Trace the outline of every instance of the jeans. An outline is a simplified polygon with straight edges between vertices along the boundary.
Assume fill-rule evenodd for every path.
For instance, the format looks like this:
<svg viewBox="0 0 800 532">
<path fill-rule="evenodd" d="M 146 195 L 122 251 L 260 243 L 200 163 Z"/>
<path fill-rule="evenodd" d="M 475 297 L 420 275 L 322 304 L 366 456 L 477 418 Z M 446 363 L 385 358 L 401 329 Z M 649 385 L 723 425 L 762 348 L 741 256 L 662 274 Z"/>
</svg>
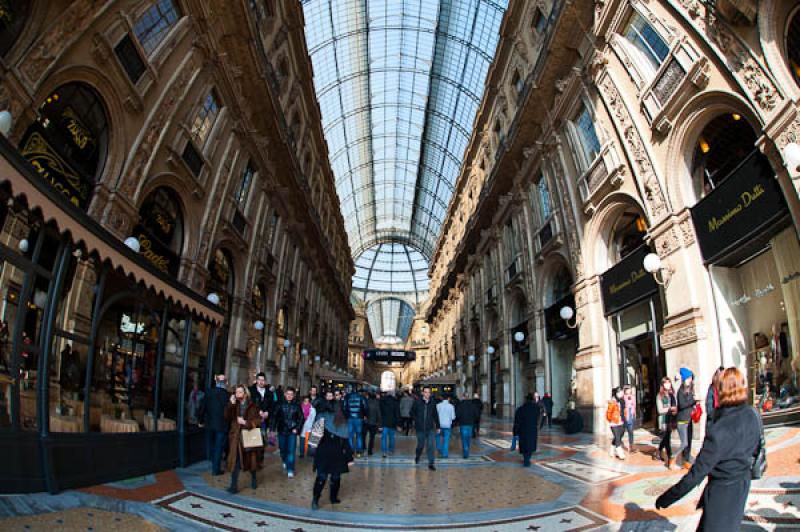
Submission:
<svg viewBox="0 0 800 532">
<path fill-rule="evenodd" d="M 514 435 L 512 437 L 510 449 L 511 451 L 515 451 L 517 446 L 518 438 L 518 436 Z"/>
<path fill-rule="evenodd" d="M 394 453 L 395 445 L 395 435 L 396 429 L 392 427 L 383 427 L 383 432 L 381 438 L 381 450 L 384 455 L 388 453 Z"/>
<path fill-rule="evenodd" d="M 359 453 L 363 451 L 363 441 L 362 436 L 363 424 L 363 420 L 358 418 L 348 418 L 348 431 L 350 444 L 354 452 Z"/>
<path fill-rule="evenodd" d="M 433 465 L 435 460 L 434 451 L 436 433 L 433 429 L 429 431 L 417 431 L 416 436 L 417 434 L 416 458 L 419 459 L 424 448 L 427 448 L 427 456 L 429 464 Z"/>
<path fill-rule="evenodd" d="M 623 426 L 628 435 L 629 444 L 629 448 L 632 452 L 634 443 L 634 421 L 629 421 L 631 422 L 626 421 Z"/>
<path fill-rule="evenodd" d="M 449 446 L 451 432 L 451 428 L 441 428 L 440 432 L 437 436 L 437 447 L 440 453 L 443 458 L 448 458 Z"/>
<path fill-rule="evenodd" d="M 625 430 L 623 425 L 617 425 L 611 427 L 612 434 L 613 438 L 612 445 L 615 447 L 622 447 L 622 438 L 624 434 L 624 430 Z"/>
<path fill-rule="evenodd" d="M 286 466 L 287 472 L 294 472 L 295 468 L 295 453 L 297 442 L 297 435 L 292 433 L 286 434 L 278 433 L 278 442 L 282 461 Z"/>
<path fill-rule="evenodd" d="M 667 459 L 670 460 L 672 456 L 671 441 L 672 428 L 671 423 L 667 422 L 664 430 L 662 436 L 658 449 L 659 453 L 662 449 L 666 449 Z"/>
<path fill-rule="evenodd" d="M 460 428 L 460 432 L 462 443 L 463 458 L 469 458 L 470 440 L 472 436 L 473 430 L 473 426 L 466 426 L 462 425 Z"/>
<path fill-rule="evenodd" d="M 228 434 L 226 431 L 209 431 L 210 437 L 210 446 L 211 444 L 210 454 L 212 470 L 212 474 L 221 474 L 221 463 L 223 450 Z"/>
<path fill-rule="evenodd" d="M 409 435 L 410 430 L 411 426 L 411 418 L 409 417 L 402 417 L 402 427 L 405 432 L 405 436 Z"/>
<path fill-rule="evenodd" d="M 685 423 L 678 422 L 677 427 L 680 440 L 679 448 L 676 453 L 677 458 L 685 462 L 692 463 L 691 450 L 691 443 L 692 431 L 691 422 Z"/>
</svg>

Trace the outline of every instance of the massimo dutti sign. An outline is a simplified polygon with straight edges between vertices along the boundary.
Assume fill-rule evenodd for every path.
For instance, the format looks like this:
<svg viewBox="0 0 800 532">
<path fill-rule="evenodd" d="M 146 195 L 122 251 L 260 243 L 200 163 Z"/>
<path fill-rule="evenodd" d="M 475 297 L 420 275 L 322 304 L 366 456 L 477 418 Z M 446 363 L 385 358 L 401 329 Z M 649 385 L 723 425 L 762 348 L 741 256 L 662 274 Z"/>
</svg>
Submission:
<svg viewBox="0 0 800 532">
<path fill-rule="evenodd" d="M 705 263 L 713 263 L 722 259 L 725 255 L 747 243 L 786 214 L 787 208 L 779 185 L 769 162 L 760 152 L 755 152 L 746 159 L 725 179 L 691 209 L 691 213 L 702 255 Z"/>
<path fill-rule="evenodd" d="M 643 245 L 601 275 L 601 291 L 606 315 L 610 315 L 645 299 L 658 292 L 658 286 L 653 276 L 644 270 L 643 261 L 645 256 L 651 251 L 647 245 Z"/>
</svg>

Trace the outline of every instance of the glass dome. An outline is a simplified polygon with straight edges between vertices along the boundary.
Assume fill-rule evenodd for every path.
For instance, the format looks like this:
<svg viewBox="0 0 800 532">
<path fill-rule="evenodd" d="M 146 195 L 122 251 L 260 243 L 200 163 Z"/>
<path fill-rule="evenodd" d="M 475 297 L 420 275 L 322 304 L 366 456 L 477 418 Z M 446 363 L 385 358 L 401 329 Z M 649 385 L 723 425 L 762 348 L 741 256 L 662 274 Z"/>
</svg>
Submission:
<svg viewBox="0 0 800 532">
<path fill-rule="evenodd" d="M 414 248 L 398 242 L 386 242 L 368 249 L 361 254 L 355 261 L 356 272 L 353 279 L 353 290 L 359 298 L 365 301 L 384 294 L 402 294 L 415 305 L 424 299 L 429 287 L 428 270 L 428 261 L 419 251 Z M 377 330 L 373 328 L 373 334 L 379 334 Z"/>
<path fill-rule="evenodd" d="M 368 305 L 366 313 L 370 328 L 375 338 L 375 342 L 379 344 L 402 344 L 406 341 L 414 319 L 415 313 L 412 307 L 405 301 L 394 298 L 384 298 L 372 302 Z"/>
</svg>

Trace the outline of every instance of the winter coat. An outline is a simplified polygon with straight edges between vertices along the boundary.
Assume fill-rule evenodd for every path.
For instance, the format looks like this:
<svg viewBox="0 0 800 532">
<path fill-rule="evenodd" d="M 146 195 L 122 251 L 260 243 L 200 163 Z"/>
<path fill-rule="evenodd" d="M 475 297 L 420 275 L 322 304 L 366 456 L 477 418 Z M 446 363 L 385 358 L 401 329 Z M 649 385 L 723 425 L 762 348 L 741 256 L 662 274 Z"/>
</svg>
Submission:
<svg viewBox="0 0 800 532">
<path fill-rule="evenodd" d="M 454 406 L 447 401 L 441 401 L 437 406 L 437 413 L 441 428 L 451 428 L 456 416 Z"/>
<path fill-rule="evenodd" d="M 520 454 L 534 453 L 537 448 L 538 428 L 541 415 L 541 405 L 530 400 L 528 400 L 515 411 L 513 434 L 518 437 L 519 447 Z"/>
<path fill-rule="evenodd" d="M 665 395 L 658 393 L 656 400 L 656 405 L 658 416 L 658 422 L 660 430 L 664 430 L 671 429 L 675 423 L 675 415 L 670 412 L 670 408 L 678 406 L 674 393 L 669 393 Z"/>
<path fill-rule="evenodd" d="M 400 424 L 400 401 L 392 395 L 387 394 L 382 397 L 380 401 L 380 408 L 382 423 L 382 427 L 395 428 Z"/>
<path fill-rule="evenodd" d="M 479 399 L 472 399 L 472 401 L 476 408 L 477 414 L 477 418 L 476 423 L 479 423 L 481 418 L 483 407 L 483 402 Z"/>
<path fill-rule="evenodd" d="M 414 399 L 409 395 L 405 395 L 399 400 L 399 405 L 400 413 L 401 417 L 407 418 L 411 417 L 411 411 L 414 404 Z"/>
<path fill-rule="evenodd" d="M 371 398 L 367 400 L 367 415 L 366 424 L 377 427 L 382 425 L 381 413 L 379 400 L 375 398 Z"/>
<path fill-rule="evenodd" d="M 677 422 L 691 422 L 691 414 L 694 406 L 697 401 L 695 400 L 691 389 L 687 390 L 685 386 L 682 385 L 678 391 L 677 396 L 677 406 L 678 410 L 676 418 Z"/>
<path fill-rule="evenodd" d="M 438 429 L 440 425 L 436 405 L 432 397 L 427 403 L 421 398 L 415 401 L 411 410 L 411 416 L 414 420 L 415 430 L 419 433 Z"/>
<path fill-rule="evenodd" d="M 553 402 L 552 398 L 549 394 L 545 394 L 541 401 L 544 409 L 548 416 L 552 416 L 553 406 Z"/>
<path fill-rule="evenodd" d="M 341 474 L 349 472 L 348 463 L 353 462 L 353 452 L 348 438 L 335 435 L 335 434 L 326 430 L 315 452 L 314 459 L 314 465 L 318 474 L 326 475 L 329 474 Z"/>
<path fill-rule="evenodd" d="M 692 467 L 684 477 L 656 500 L 657 507 L 668 507 L 687 494 L 708 476 L 708 481 L 697 507 L 704 510 L 698 530 L 726 532 L 740 529 L 750 485 L 752 460 L 758 449 L 761 433 L 761 421 L 757 412 L 747 404 L 739 406 L 720 408 L 716 421 L 709 426 L 701 449 Z"/>
<path fill-rule="evenodd" d="M 616 399 L 609 399 L 607 409 L 606 418 L 610 426 L 619 426 L 623 424 L 623 420 L 621 412 L 620 402 Z"/>
<path fill-rule="evenodd" d="M 351 419 L 363 419 L 366 417 L 368 410 L 368 406 L 367 402 L 361 394 L 356 392 L 352 392 L 344 398 L 343 406 L 345 415 Z"/>
<path fill-rule="evenodd" d="M 242 429 L 252 429 L 260 426 L 261 420 L 257 406 L 251 401 L 249 401 L 243 417 L 246 422 L 245 426 L 239 425 L 237 419 L 239 415 L 239 404 L 231 404 L 229 402 L 224 415 L 229 427 L 228 436 L 229 450 L 227 460 L 228 471 L 232 471 L 236 462 L 237 451 L 240 460 L 241 470 L 246 471 L 256 471 L 258 468 L 258 461 L 261 449 L 245 450 L 242 443 L 241 432 Z"/>
<path fill-rule="evenodd" d="M 274 431 L 280 434 L 289 434 L 293 431 L 301 432 L 305 419 L 300 405 L 295 402 L 288 402 L 284 401 L 278 405 L 275 411 L 272 427 Z"/>
<path fill-rule="evenodd" d="M 251 400 L 257 407 L 261 411 L 271 413 L 273 408 L 273 399 L 272 392 L 267 388 L 264 389 L 264 397 L 262 398 L 258 391 L 257 385 L 252 385 L 249 390 L 250 392 Z"/>
<path fill-rule="evenodd" d="M 715 412 L 717 411 L 718 395 L 712 383 L 708 388 L 708 390 L 705 402 L 706 410 L 706 428 L 708 428 L 708 425 L 714 421 Z"/>
<path fill-rule="evenodd" d="M 479 413 L 473 401 L 471 400 L 466 400 L 460 402 L 455 409 L 457 423 L 462 426 L 474 426 L 479 418 Z"/>
<path fill-rule="evenodd" d="M 225 432 L 229 430 L 229 424 L 225 417 L 227 407 L 229 404 L 229 394 L 227 389 L 216 387 L 209 388 L 204 397 L 201 406 L 201 413 L 199 417 L 203 420 L 208 429 L 217 432 Z"/>
</svg>

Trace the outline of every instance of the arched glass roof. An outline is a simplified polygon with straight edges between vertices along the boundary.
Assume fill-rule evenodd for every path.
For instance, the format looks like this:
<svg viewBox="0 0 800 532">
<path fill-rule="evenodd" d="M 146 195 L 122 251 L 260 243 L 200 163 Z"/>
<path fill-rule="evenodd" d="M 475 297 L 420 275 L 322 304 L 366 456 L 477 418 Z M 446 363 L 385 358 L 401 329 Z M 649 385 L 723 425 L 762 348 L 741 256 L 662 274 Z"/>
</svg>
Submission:
<svg viewBox="0 0 800 532">
<path fill-rule="evenodd" d="M 419 251 L 405 244 L 397 242 L 385 242 L 377 245 L 364 251 L 355 261 L 356 272 L 353 279 L 353 292 L 364 301 L 368 301 L 391 294 L 404 295 L 406 300 L 415 305 L 425 298 L 429 285 L 429 279 L 427 275 L 428 261 Z M 373 328 L 373 334 L 377 336 L 381 333 Z"/>
<path fill-rule="evenodd" d="M 430 257 L 435 246 L 473 128 L 474 119 L 484 91 L 485 79 L 499 39 L 499 28 L 509 0 L 303 0 L 307 43 L 313 66 L 315 87 L 322 115 L 322 122 L 349 240 L 354 257 L 380 243 L 400 239 L 414 246 L 423 256 Z"/>
<path fill-rule="evenodd" d="M 368 306 L 366 312 L 371 331 L 375 339 L 376 343 L 395 344 L 405 343 L 411 328 L 415 314 L 414 310 L 407 302 L 394 298 L 385 298 L 371 302 Z"/>
</svg>

